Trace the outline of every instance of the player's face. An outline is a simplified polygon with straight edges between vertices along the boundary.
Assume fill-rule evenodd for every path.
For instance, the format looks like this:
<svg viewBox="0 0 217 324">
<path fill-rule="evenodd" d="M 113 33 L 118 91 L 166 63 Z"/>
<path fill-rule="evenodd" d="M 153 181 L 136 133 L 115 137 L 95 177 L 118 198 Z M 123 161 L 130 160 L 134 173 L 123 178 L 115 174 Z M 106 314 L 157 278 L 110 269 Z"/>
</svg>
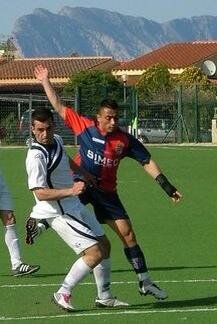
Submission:
<svg viewBox="0 0 217 324">
<path fill-rule="evenodd" d="M 101 109 L 100 113 L 97 114 L 97 120 L 99 129 L 105 134 L 110 133 L 116 130 L 118 126 L 118 118 L 117 111 L 109 108 L 104 107 L 106 108 Z"/>
<path fill-rule="evenodd" d="M 33 125 L 32 127 L 32 131 L 34 135 L 36 140 L 41 144 L 46 145 L 50 145 L 53 143 L 54 133 L 54 124 L 52 120 L 50 118 L 48 121 L 42 122 L 35 120 Z"/>
</svg>

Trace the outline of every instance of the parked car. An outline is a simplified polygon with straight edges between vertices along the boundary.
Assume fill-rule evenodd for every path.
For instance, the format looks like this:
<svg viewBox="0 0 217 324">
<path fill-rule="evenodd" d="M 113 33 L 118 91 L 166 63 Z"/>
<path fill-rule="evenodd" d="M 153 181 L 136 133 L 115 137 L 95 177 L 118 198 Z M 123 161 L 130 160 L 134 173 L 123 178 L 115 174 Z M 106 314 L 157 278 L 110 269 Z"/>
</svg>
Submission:
<svg viewBox="0 0 217 324">
<path fill-rule="evenodd" d="M 72 133 L 72 132 L 64 123 L 64 122 L 57 112 L 53 110 L 53 113 L 55 125 L 55 133 L 59 135 L 63 138 L 64 144 L 75 144 L 75 137 Z M 22 114 L 19 124 L 19 136 L 21 140 L 25 143 L 30 137 L 30 132 L 29 109 Z"/>
<path fill-rule="evenodd" d="M 173 121 L 169 119 L 160 119 L 154 118 L 152 119 L 139 119 L 138 124 L 138 137 L 141 142 L 146 143 L 159 143 L 164 142 L 169 143 L 167 142 L 174 143 L 176 139 L 175 129 L 171 129 L 172 123 Z"/>
</svg>

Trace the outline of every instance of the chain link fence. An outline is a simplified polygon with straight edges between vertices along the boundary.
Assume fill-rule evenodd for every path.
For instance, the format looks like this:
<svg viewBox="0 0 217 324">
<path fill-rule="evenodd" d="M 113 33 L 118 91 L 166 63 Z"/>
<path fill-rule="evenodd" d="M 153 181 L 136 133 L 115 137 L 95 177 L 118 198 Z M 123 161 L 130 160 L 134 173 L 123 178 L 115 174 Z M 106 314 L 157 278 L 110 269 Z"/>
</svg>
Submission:
<svg viewBox="0 0 217 324">
<path fill-rule="evenodd" d="M 212 122 L 217 104 L 217 99 L 216 95 L 217 91 L 217 87 L 215 86 L 205 90 L 201 87 L 196 85 L 189 88 L 181 86 L 173 90 L 160 100 L 147 103 L 138 102 L 138 136 L 142 136 L 142 142 L 159 143 L 186 143 L 211 142 L 212 138 L 211 130 Z"/>
<path fill-rule="evenodd" d="M 31 112 L 39 107 L 47 107 L 51 108 L 50 104 L 46 97 L 33 95 L 29 95 L 11 96 L 4 95 L 0 95 L 0 140 L 2 145 L 25 145 L 27 140 L 31 137 Z M 54 119 L 55 123 L 56 133 L 62 136 L 65 144 L 75 144 L 75 137 L 69 129 L 65 126 L 63 121 L 55 111 L 54 113 Z M 63 102 L 67 105 L 74 106 L 75 101 L 74 98 L 62 98 Z"/>
<path fill-rule="evenodd" d="M 173 143 L 196 142 L 211 142 L 211 128 L 215 107 L 217 107 L 216 96 L 216 87 L 210 90 L 205 91 L 198 86 L 190 88 L 180 87 L 171 91 L 168 95 L 163 98 L 149 102 L 139 101 L 135 88 L 131 87 L 120 87 L 117 89 L 101 88 L 97 96 L 91 89 L 88 93 L 88 89 L 77 89 L 72 98 L 61 98 L 65 105 L 73 106 L 79 112 L 88 116 L 94 116 L 97 108 L 101 100 L 107 96 L 111 97 L 117 101 L 120 107 L 119 118 L 120 126 L 125 130 L 133 134 L 137 137 L 144 143 Z M 31 111 L 39 107 L 52 107 L 45 96 L 31 95 L 0 95 L 0 141 L 1 145 L 25 145 L 26 141 L 31 135 Z M 54 111 L 54 118 L 56 126 L 56 133 L 62 136 L 65 144 L 77 145 L 77 139 L 68 128 L 64 124 L 61 118 Z"/>
</svg>

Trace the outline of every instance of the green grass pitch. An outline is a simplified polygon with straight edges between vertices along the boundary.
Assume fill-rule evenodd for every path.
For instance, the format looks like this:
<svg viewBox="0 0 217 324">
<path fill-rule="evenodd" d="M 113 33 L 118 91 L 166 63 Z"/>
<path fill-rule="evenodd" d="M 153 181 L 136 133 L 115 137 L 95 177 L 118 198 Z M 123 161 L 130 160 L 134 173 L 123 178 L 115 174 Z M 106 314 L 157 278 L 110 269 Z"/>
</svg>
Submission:
<svg viewBox="0 0 217 324">
<path fill-rule="evenodd" d="M 123 320 L 126 324 L 137 323 L 161 324 L 194 323 L 216 323 L 217 309 L 217 238 L 216 234 L 217 224 L 217 147 L 201 147 L 196 145 L 191 147 L 150 146 L 149 149 L 153 157 L 159 164 L 163 171 L 183 195 L 182 201 L 175 206 L 161 189 L 142 169 L 136 162 L 126 158 L 121 164 L 119 172 L 119 192 L 131 218 L 136 233 L 137 239 L 145 254 L 152 278 L 169 293 L 169 298 L 163 302 L 156 302 L 151 296 L 141 297 L 137 290 L 137 279 L 126 260 L 119 239 L 105 226 L 106 232 L 112 243 L 112 287 L 114 295 L 130 303 L 131 307 L 124 309 L 96 309 L 94 305 L 96 291 L 92 274 L 74 290 L 73 304 L 77 309 L 76 313 L 69 314 L 57 308 L 51 301 L 52 294 L 59 286 L 63 278 L 76 256 L 50 229 L 32 246 L 26 246 L 24 240 L 24 224 L 33 204 L 33 198 L 27 187 L 27 178 L 25 172 L 25 160 L 26 148 L 0 148 L 0 168 L 3 172 L 13 197 L 18 225 L 18 230 L 25 262 L 42 265 L 40 271 L 34 275 L 24 278 L 15 278 L 11 276 L 8 254 L 3 238 L 3 229 L 1 225 L 0 264 L 0 322 L 9 323 L 64 323 L 79 323 L 86 324 L 98 322 L 118 324 Z"/>
</svg>

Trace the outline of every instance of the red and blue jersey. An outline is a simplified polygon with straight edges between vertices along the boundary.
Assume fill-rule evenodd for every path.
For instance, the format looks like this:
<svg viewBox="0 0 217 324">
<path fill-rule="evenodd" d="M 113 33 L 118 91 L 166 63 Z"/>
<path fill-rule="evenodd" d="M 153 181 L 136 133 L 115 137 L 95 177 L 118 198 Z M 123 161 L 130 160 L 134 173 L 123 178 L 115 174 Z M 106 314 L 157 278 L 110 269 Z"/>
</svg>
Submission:
<svg viewBox="0 0 217 324">
<path fill-rule="evenodd" d="M 150 158 L 150 154 L 144 146 L 133 136 L 119 129 L 106 135 L 103 135 L 98 127 L 94 119 L 79 114 L 71 108 L 65 107 L 65 123 L 74 133 L 77 136 L 79 145 L 80 145 L 79 152 L 75 159 L 75 162 L 97 178 L 99 187 L 106 191 L 116 191 L 117 174 L 117 170 L 120 162 L 125 156 L 136 160 L 143 165 L 149 162 Z"/>
</svg>

